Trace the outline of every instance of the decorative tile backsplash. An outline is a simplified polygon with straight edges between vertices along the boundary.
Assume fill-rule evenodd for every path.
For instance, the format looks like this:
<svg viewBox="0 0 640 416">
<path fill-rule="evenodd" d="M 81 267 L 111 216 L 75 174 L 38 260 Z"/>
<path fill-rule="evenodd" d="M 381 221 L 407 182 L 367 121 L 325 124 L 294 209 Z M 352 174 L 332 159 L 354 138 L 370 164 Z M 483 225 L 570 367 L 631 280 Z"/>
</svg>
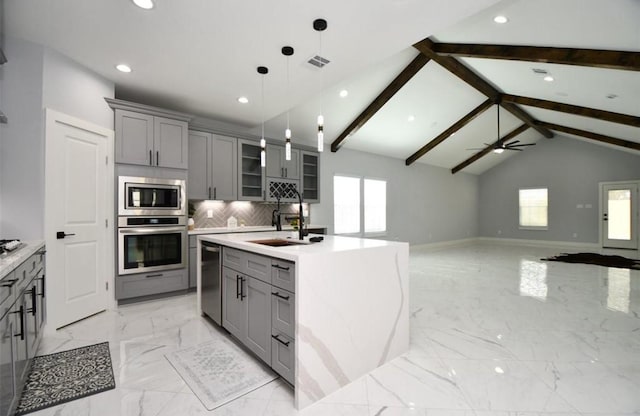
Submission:
<svg viewBox="0 0 640 416">
<path fill-rule="evenodd" d="M 227 218 L 232 216 L 235 217 L 239 226 L 243 224 L 247 226 L 271 225 L 272 212 L 277 208 L 277 203 L 272 203 L 241 201 L 234 201 L 230 202 L 222 201 L 213 201 L 207 200 L 203 201 L 195 200 L 189 200 L 195 209 L 195 213 L 192 217 L 195 223 L 195 228 L 227 227 Z M 296 216 L 298 212 L 298 204 L 286 203 L 281 203 L 282 225 L 287 223 L 286 218 Z M 305 222 L 309 225 L 309 205 L 305 203 L 302 208 L 305 214 Z M 212 217 L 208 219 L 208 211 L 211 210 Z"/>
</svg>

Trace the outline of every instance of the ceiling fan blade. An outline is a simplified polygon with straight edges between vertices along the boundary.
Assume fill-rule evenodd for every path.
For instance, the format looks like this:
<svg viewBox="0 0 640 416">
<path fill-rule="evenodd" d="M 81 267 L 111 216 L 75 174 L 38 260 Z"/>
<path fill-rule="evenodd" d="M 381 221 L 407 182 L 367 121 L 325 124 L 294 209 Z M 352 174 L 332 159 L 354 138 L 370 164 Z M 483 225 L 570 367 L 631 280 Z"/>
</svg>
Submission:
<svg viewBox="0 0 640 416">
<path fill-rule="evenodd" d="M 527 143 L 525 144 L 508 145 L 505 147 L 516 147 L 533 146 L 537 144 L 535 143 Z"/>
<path fill-rule="evenodd" d="M 516 144 L 520 142 L 520 140 L 516 140 L 509 143 L 506 143 L 505 146 L 510 146 Z"/>
<path fill-rule="evenodd" d="M 523 149 L 521 149 L 513 147 L 505 147 L 506 150 L 519 151 L 523 151 Z"/>
</svg>

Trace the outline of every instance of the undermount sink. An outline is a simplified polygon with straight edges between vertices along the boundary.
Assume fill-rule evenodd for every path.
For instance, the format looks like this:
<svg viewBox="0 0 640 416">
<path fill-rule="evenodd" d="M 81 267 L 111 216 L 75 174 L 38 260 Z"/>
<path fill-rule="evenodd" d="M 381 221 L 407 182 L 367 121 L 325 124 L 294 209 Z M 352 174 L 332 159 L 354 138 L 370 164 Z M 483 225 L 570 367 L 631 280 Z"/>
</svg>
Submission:
<svg viewBox="0 0 640 416">
<path fill-rule="evenodd" d="M 261 240 L 250 240 L 246 242 L 254 243 L 274 247 L 288 246 L 295 245 L 301 245 L 310 244 L 306 241 L 282 239 L 263 239 Z"/>
</svg>

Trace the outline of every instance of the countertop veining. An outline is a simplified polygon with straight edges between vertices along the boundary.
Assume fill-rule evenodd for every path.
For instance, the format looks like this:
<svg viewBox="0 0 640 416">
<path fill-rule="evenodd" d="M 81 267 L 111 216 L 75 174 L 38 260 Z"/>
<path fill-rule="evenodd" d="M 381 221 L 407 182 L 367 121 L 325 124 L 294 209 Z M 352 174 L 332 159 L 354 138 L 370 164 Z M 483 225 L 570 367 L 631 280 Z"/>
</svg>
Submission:
<svg viewBox="0 0 640 416">
<path fill-rule="evenodd" d="M 10 273 L 12 271 L 37 251 L 44 246 L 44 240 L 34 240 L 32 241 L 23 241 L 24 246 L 12 252 L 0 254 L 0 278 L 4 278 L 6 274 Z"/>
</svg>

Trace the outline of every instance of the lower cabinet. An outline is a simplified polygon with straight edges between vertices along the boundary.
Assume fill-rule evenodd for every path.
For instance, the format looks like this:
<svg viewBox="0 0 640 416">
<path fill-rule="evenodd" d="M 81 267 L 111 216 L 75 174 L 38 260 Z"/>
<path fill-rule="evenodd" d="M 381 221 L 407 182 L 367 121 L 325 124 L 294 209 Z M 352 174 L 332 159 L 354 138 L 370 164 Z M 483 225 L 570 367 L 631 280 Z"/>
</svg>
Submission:
<svg viewBox="0 0 640 416">
<path fill-rule="evenodd" d="M 192 234 L 189 238 L 189 262 L 188 266 L 189 274 L 189 289 L 196 288 L 197 286 L 197 236 Z"/>
<path fill-rule="evenodd" d="M 119 300 L 164 293 L 188 289 L 189 281 L 188 270 L 185 268 L 158 272 L 116 276 L 116 282 L 115 297 Z"/>
<path fill-rule="evenodd" d="M 271 286 L 257 279 L 247 276 L 227 267 L 223 267 L 223 326 L 247 347 L 265 362 L 269 363 L 271 358 Z"/>
<path fill-rule="evenodd" d="M 294 385 L 295 371 L 295 350 L 294 346 L 295 330 L 295 295 L 293 291 L 295 282 L 295 263 L 235 249 L 224 247 L 222 272 L 223 290 L 222 302 L 223 314 L 223 327 L 228 331 L 288 382 Z"/>
</svg>

